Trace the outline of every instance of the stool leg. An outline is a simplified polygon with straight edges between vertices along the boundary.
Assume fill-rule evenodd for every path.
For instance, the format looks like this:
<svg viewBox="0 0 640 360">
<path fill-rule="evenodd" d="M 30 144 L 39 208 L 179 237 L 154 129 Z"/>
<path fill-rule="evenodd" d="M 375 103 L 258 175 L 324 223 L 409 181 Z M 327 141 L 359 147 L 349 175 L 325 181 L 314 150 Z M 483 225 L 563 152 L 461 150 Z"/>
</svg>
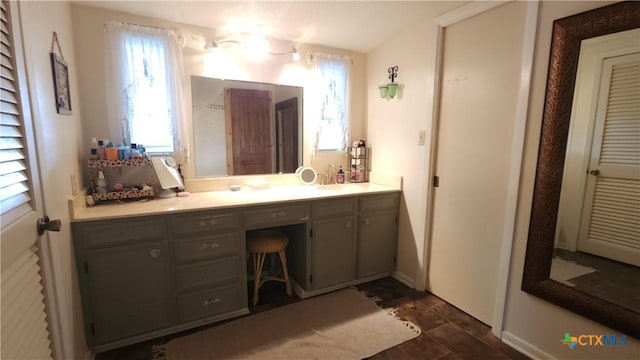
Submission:
<svg viewBox="0 0 640 360">
<path fill-rule="evenodd" d="M 279 253 L 283 270 L 284 274 L 284 278 L 286 286 L 286 292 L 288 296 L 292 295 L 292 291 L 289 279 L 288 272 L 286 256 L 286 253 L 284 249 L 279 251 Z"/>
<path fill-rule="evenodd" d="M 265 253 L 253 253 L 254 267 L 254 285 L 253 304 L 256 305 L 258 301 L 259 295 L 258 296 L 261 279 L 261 275 L 264 262 L 266 255 Z"/>
</svg>

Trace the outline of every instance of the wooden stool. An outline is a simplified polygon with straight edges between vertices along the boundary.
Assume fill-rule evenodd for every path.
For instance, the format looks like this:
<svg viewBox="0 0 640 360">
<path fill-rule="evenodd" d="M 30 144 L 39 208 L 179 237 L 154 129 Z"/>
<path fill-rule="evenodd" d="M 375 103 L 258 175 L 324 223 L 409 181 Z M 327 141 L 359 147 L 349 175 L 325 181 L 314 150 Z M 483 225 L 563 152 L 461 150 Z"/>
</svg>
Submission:
<svg viewBox="0 0 640 360">
<path fill-rule="evenodd" d="M 276 230 L 258 230 L 256 231 L 251 231 L 247 233 L 247 239 L 248 249 L 253 253 L 254 273 L 254 287 L 253 304 L 256 305 L 258 301 L 258 296 L 259 288 L 266 282 L 272 280 L 284 282 L 286 285 L 286 294 L 291 296 L 292 292 L 288 274 L 285 250 L 289 241 L 287 235 L 280 231 Z M 283 273 L 283 277 L 269 275 L 261 276 L 264 263 L 267 254 L 278 252 L 281 261 Z"/>
</svg>

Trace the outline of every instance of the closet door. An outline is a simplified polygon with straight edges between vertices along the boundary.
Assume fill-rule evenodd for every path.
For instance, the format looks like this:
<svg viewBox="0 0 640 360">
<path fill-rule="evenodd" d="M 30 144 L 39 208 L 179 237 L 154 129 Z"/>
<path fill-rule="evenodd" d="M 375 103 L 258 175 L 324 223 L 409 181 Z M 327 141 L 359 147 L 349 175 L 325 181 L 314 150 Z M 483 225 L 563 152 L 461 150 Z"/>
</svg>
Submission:
<svg viewBox="0 0 640 360">
<path fill-rule="evenodd" d="M 2 53 L 0 57 L 0 190 L 1 243 L 0 253 L 1 275 L 0 286 L 2 290 L 0 299 L 2 324 L 0 347 L 0 359 L 52 359 L 54 355 L 52 332 L 50 327 L 53 323 L 49 307 L 53 299 L 49 298 L 51 291 L 46 280 L 53 278 L 53 274 L 46 272 L 43 266 L 43 248 L 48 240 L 48 236 L 39 236 L 36 230 L 36 221 L 43 216 L 43 202 L 40 190 L 40 179 L 38 170 L 26 77 L 17 2 L 1 1 L 0 6 L 0 29 Z"/>
<path fill-rule="evenodd" d="M 578 245 L 579 250 L 638 266 L 640 266 L 640 73 L 640 53 L 636 53 L 604 59 L 589 169 L 583 214 Z"/>
<path fill-rule="evenodd" d="M 500 246 L 506 216 L 507 192 L 511 161 L 512 137 L 516 114 L 516 108 L 519 85 L 526 7 L 525 2 L 512 2 L 446 27 L 444 34 L 443 60 L 435 172 L 439 179 L 439 187 L 435 188 L 430 253 L 428 261 L 427 289 L 488 325 L 492 321 L 497 283 Z"/>
</svg>

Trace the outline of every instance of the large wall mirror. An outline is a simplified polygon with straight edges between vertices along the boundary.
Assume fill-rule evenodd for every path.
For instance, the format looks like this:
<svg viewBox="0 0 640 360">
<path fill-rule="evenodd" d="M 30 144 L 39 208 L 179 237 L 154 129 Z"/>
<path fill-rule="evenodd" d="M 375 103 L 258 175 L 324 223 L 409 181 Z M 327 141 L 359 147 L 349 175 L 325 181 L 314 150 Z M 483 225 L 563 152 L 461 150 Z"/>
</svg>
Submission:
<svg viewBox="0 0 640 360">
<path fill-rule="evenodd" d="M 194 138 L 195 173 L 197 178 L 207 178 L 237 175 L 248 175 L 286 173 L 293 173 L 302 163 L 303 91 L 301 87 L 211 78 L 193 75 L 191 79 L 192 107 Z"/>
<path fill-rule="evenodd" d="M 640 340 L 640 2 L 627 1 L 556 20 L 554 25 L 541 136 L 522 288 L 527 292 L 559 305 Z"/>
</svg>

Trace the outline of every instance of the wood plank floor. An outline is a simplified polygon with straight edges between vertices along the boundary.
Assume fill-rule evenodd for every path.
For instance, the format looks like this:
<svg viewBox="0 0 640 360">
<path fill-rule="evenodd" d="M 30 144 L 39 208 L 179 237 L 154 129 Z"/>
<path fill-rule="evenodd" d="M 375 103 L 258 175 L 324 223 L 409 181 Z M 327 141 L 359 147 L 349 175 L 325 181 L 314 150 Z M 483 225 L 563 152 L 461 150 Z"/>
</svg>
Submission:
<svg viewBox="0 0 640 360">
<path fill-rule="evenodd" d="M 492 335 L 489 327 L 432 294 L 411 289 L 391 277 L 362 284 L 356 287 L 376 299 L 376 303 L 383 308 L 395 307 L 399 317 L 411 321 L 422 329 L 421 336 L 375 355 L 371 360 L 434 359 L 446 360 L 465 359 L 528 359 L 527 357 L 508 346 Z M 97 354 L 95 360 L 144 360 L 149 358 L 151 346 L 165 343 L 174 338 L 190 334 L 218 324 L 214 324 L 162 337 Z M 260 293 L 260 300 L 256 306 L 250 306 L 250 313 L 254 314 L 301 300 L 294 295 L 290 297 L 285 294 L 283 283 L 269 282 L 262 286 Z"/>
</svg>

